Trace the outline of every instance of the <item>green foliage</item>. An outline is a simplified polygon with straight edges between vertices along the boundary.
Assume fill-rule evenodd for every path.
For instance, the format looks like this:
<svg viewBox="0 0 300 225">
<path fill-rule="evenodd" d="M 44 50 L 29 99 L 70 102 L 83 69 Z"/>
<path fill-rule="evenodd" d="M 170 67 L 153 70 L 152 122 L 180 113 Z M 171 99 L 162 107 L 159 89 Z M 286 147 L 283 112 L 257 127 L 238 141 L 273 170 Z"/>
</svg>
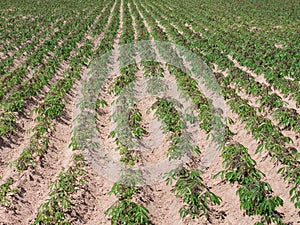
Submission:
<svg viewBox="0 0 300 225">
<path fill-rule="evenodd" d="M 167 185 L 172 184 L 173 181 L 176 181 L 175 186 L 172 190 L 176 196 L 183 199 L 184 205 L 180 210 L 180 216 L 183 217 L 189 216 L 192 218 L 198 218 L 204 215 L 207 218 L 209 218 L 209 204 L 215 205 L 215 204 L 219 205 L 221 201 L 221 198 L 217 196 L 208 189 L 203 182 L 202 178 L 200 176 L 200 170 L 189 170 L 183 167 L 176 169 L 172 170 L 166 174 L 165 178 Z"/>
<path fill-rule="evenodd" d="M 120 71 L 121 75 L 116 78 L 113 83 L 110 87 L 110 92 L 112 95 L 112 93 L 116 95 L 120 94 L 121 90 L 128 85 L 134 82 L 136 78 L 137 66 L 133 64 L 130 65 L 120 69 L 122 70 Z"/>
<path fill-rule="evenodd" d="M 139 190 L 136 186 L 136 181 L 132 182 L 128 181 L 124 183 L 118 182 L 114 184 L 109 194 L 110 195 L 114 194 L 119 200 L 106 210 L 105 215 L 111 217 L 111 224 L 115 225 L 120 224 L 128 224 L 135 225 L 150 224 L 150 220 L 148 215 L 149 211 L 143 206 L 139 204 L 134 202 L 131 200 L 133 197 Z"/>
<path fill-rule="evenodd" d="M 278 224 L 283 224 L 279 214 L 276 210 L 276 208 L 283 205 L 283 201 L 280 197 L 276 196 L 272 196 L 272 190 L 271 186 L 267 183 L 260 180 L 266 176 L 260 171 L 256 169 L 256 163 L 251 157 L 248 153 L 247 149 L 240 144 L 235 143 L 225 146 L 222 152 L 224 170 L 215 175 L 215 177 L 221 174 L 223 178 L 232 183 L 237 182 L 240 186 L 237 191 L 237 196 L 238 194 L 241 202 L 240 208 L 245 211 L 247 215 L 261 215 L 261 221 L 263 225 L 265 223 L 270 224 L 275 221 Z"/>
<path fill-rule="evenodd" d="M 68 211 L 72 205 L 70 195 L 75 192 L 78 187 L 85 185 L 85 181 L 81 178 L 86 172 L 83 167 L 84 167 L 84 160 L 82 155 L 73 155 L 73 160 L 74 164 L 66 170 L 62 169 L 55 182 L 52 182 L 49 188 L 50 189 L 49 198 L 39 207 L 39 211 L 37 216 L 35 220 L 32 224 L 62 224 L 66 225 L 71 224 L 67 218 Z"/>
<path fill-rule="evenodd" d="M 1 185 L 0 186 L 0 204 L 1 204 L 6 207 L 9 207 L 11 205 L 11 201 L 9 200 L 8 196 L 16 194 L 20 191 L 19 190 L 14 188 L 11 188 L 12 183 L 13 185 L 13 180 L 14 179 L 10 178 Z"/>
<path fill-rule="evenodd" d="M 129 117 L 128 121 L 133 133 L 133 135 L 139 139 L 140 139 L 145 135 L 149 133 L 141 126 L 142 116 L 141 112 L 138 109 L 134 108 L 129 111 Z"/>
<path fill-rule="evenodd" d="M 133 202 L 127 199 L 122 200 L 117 202 L 106 211 L 106 215 L 111 217 L 111 224 L 114 225 L 125 224 L 132 225 L 136 225 L 151 224 L 149 218 L 147 214 L 149 213 L 147 209 L 143 206 L 139 204 Z"/>
<path fill-rule="evenodd" d="M 156 116 L 163 121 L 162 129 L 166 132 L 171 132 L 175 134 L 180 134 L 184 126 L 184 124 L 182 120 L 180 115 L 175 107 L 175 106 L 180 107 L 180 105 L 174 101 L 173 101 L 169 99 L 157 98 L 156 101 L 151 107 L 152 110 L 156 110 L 155 113 Z"/>
<path fill-rule="evenodd" d="M 13 133 L 11 132 L 15 131 L 16 127 L 15 123 L 16 117 L 13 113 L 5 112 L 4 112 L 0 114 L 0 136 L 5 135 L 3 134 Z"/>
</svg>

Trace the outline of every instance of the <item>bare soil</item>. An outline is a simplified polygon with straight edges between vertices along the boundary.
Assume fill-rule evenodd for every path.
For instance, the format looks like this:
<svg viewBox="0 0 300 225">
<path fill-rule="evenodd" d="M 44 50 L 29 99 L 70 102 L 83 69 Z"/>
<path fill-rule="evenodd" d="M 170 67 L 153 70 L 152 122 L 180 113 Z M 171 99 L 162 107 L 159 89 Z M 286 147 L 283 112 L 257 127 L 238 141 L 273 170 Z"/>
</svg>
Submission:
<svg viewBox="0 0 300 225">
<path fill-rule="evenodd" d="M 28 105 L 23 115 L 19 115 L 17 123 L 20 128 L 15 136 L 6 137 L 0 140 L 0 174 L 3 180 L 11 176 L 14 181 L 13 187 L 20 190 L 19 194 L 8 197 L 12 202 L 10 207 L 0 206 L 0 224 L 11 225 L 23 225 L 32 223 L 37 215 L 39 207 L 48 197 L 50 183 L 56 180 L 59 173 L 63 168 L 67 169 L 72 163 L 71 156 L 73 152 L 68 146 L 72 137 L 73 121 L 73 111 L 76 97 L 80 91 L 80 81 L 77 81 L 68 95 L 65 99 L 66 105 L 61 118 L 54 123 L 56 131 L 51 134 L 49 148 L 44 158 L 35 167 L 19 174 L 6 164 L 17 158 L 25 147 L 29 145 L 31 133 L 27 132 L 35 126 L 35 115 L 30 113 L 44 98 L 49 90 L 49 86 L 44 88 L 41 95 L 28 101 Z M 149 211 L 149 216 L 154 225 L 209 225 L 248 225 L 259 221 L 259 216 L 246 216 L 244 211 L 240 210 L 240 202 L 237 194 L 238 184 L 232 184 L 222 181 L 220 177 L 213 179 L 213 175 L 222 170 L 222 159 L 220 151 L 207 169 L 202 172 L 203 181 L 211 191 L 222 199 L 221 204 L 216 206 L 210 205 L 209 219 L 202 217 L 198 219 L 180 218 L 179 211 L 184 203 L 172 192 L 174 184 L 167 186 L 165 181 L 158 179 L 141 187 L 141 192 L 134 200 L 144 205 Z M 106 177 L 94 166 L 87 163 L 84 178 L 87 185 L 77 189 L 70 197 L 72 201 L 72 208 L 68 213 L 68 218 L 73 225 L 85 224 L 92 225 L 96 224 L 107 225 L 111 224 L 110 219 L 105 215 L 105 211 L 117 201 L 116 197 L 108 194 L 114 183 L 113 178 Z M 230 130 L 234 132 L 234 140 L 247 147 L 251 156 L 257 163 L 257 168 L 266 175 L 265 181 L 269 183 L 273 189 L 273 194 L 278 196 L 284 200 L 284 207 L 277 208 L 286 224 L 293 225 L 300 224 L 300 212 L 295 208 L 290 200 L 289 191 L 291 187 L 277 172 L 281 165 L 272 163 L 269 156 L 264 151 L 261 155 L 255 153 L 258 144 L 249 132 L 245 130 L 245 126 L 239 118 L 226 105 L 225 112 L 235 122 L 229 125 Z M 162 123 L 155 118 L 154 112 L 146 113 L 155 101 L 155 97 L 150 97 L 137 101 L 137 108 L 142 114 L 142 125 L 149 133 L 143 140 L 149 151 L 140 151 L 139 166 L 154 167 L 167 158 L 166 153 L 170 144 L 167 135 L 160 128 Z M 97 125 L 99 129 L 98 136 L 102 145 L 115 161 L 119 161 L 120 157 L 119 153 L 115 151 L 116 143 L 108 136 L 115 126 L 110 119 L 113 111 L 112 104 L 115 99 L 109 92 L 109 86 L 114 82 L 110 78 L 99 95 L 109 105 L 98 110 Z M 128 3 L 123 0 L 119 10 L 115 8 L 117 0 L 112 6 L 106 27 L 111 22 L 112 14 L 115 10 L 120 11 L 120 23 L 115 40 L 110 62 L 117 62 L 120 54 L 118 49 L 123 27 L 123 19 L 122 14 L 125 4 L 129 5 L 131 15 L 135 5 L 150 35 L 151 28 L 145 19 L 138 1 Z M 190 126 L 187 130 L 193 133 L 192 138 L 204 155 L 209 142 L 204 131 L 197 127 Z M 241 65 L 231 55 L 226 56 L 241 70 L 245 71 L 263 85 L 270 86 L 263 75 L 256 74 L 248 68 Z M 179 99 L 179 93 L 176 89 L 176 79 L 168 71 L 166 65 L 160 64 L 164 71 L 165 84 L 169 85 L 175 98 Z M 145 84 L 143 80 L 144 69 L 142 65 L 138 64 L 137 80 L 135 90 L 136 95 L 145 91 Z M 85 39 L 92 40 L 96 48 L 104 37 L 103 31 L 95 37 L 91 37 L 88 29 L 83 39 L 76 46 L 80 47 Z M 299 148 L 300 144 L 300 134 L 283 129 L 282 134 L 292 138 L 294 147 Z M 66 61 L 61 63 L 60 69 L 51 81 L 50 85 L 61 78 L 63 72 L 71 65 Z M 294 101 L 279 92 L 275 92 L 288 103 L 287 107 L 295 109 L 300 113 Z M 242 92 L 238 94 L 243 98 L 249 100 L 252 106 L 259 107 L 254 98 Z M 215 63 L 213 71 L 227 76 L 227 71 L 221 71 Z M 110 73 L 119 74 L 120 64 L 110 65 L 115 69 Z M 251 27 L 248 32 L 260 32 L 261 28 Z M 136 23 L 133 19 L 134 38 L 137 39 Z M 15 59 L 15 67 L 23 63 L 24 59 Z M 167 29 L 156 19 L 158 26 L 167 33 Z M 157 58 L 161 58 L 158 49 L 153 45 Z M 164 173 L 159 166 L 155 175 Z M 275 44 L 274 48 L 283 48 L 282 44 Z M 180 100 L 184 106 L 188 106 L 187 102 Z M 281 26 L 276 26 L 272 29 L 281 29 Z M 190 25 L 186 23 L 187 28 L 193 29 Z M 183 33 L 177 27 L 179 35 Z M 0 52 L 0 58 L 5 57 Z M 87 72 L 87 67 L 81 73 Z M 96 16 L 95 22 L 100 18 Z M 151 41 L 155 39 L 151 35 Z M 71 55 L 75 54 L 75 48 Z M 268 118 L 272 119 L 268 114 Z"/>
</svg>

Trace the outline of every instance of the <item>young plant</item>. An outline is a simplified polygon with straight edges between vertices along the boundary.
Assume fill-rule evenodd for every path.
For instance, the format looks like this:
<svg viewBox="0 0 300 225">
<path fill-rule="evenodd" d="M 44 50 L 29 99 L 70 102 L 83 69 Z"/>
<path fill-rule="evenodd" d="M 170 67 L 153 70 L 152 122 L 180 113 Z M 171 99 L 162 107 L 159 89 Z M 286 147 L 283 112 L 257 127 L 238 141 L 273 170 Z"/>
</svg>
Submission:
<svg viewBox="0 0 300 225">
<path fill-rule="evenodd" d="M 11 203 L 11 201 L 6 197 L 12 195 L 19 193 L 18 192 L 20 191 L 17 189 L 11 188 L 11 186 L 13 183 L 13 179 L 11 178 L 9 178 L 6 182 L 1 185 L 0 186 L 0 204 L 1 204 L 6 207 L 9 207 Z"/>
<path fill-rule="evenodd" d="M 210 209 L 209 206 L 210 204 L 215 205 L 219 205 L 222 199 L 216 195 L 209 190 L 205 185 L 200 175 L 200 170 L 190 170 L 184 167 L 180 167 L 170 171 L 166 174 L 165 178 L 167 185 L 171 185 L 173 181 L 176 181 L 175 186 L 172 190 L 178 198 L 182 198 L 184 202 L 184 206 L 180 210 L 180 216 L 183 217 L 189 216 L 192 218 L 198 218 L 204 215 L 209 221 L 209 213 Z"/>
<path fill-rule="evenodd" d="M 114 194 L 119 200 L 106 210 L 105 215 L 111 217 L 111 224 L 114 225 L 124 224 L 133 225 L 142 225 L 151 224 L 148 214 L 149 212 L 145 207 L 139 204 L 132 201 L 133 196 L 138 192 L 138 188 L 133 184 L 124 183 L 116 182 L 113 186 L 109 194 L 110 195 Z"/>
<path fill-rule="evenodd" d="M 74 165 L 73 165 L 65 171 L 63 169 L 58 176 L 58 179 L 54 182 L 52 182 L 49 188 L 50 189 L 49 198 L 39 207 L 39 211 L 37 216 L 35 220 L 31 225 L 42 224 L 60 224 L 67 225 L 71 224 L 67 219 L 67 210 L 71 208 L 71 202 L 70 195 L 75 192 L 76 188 L 85 185 L 85 181 L 81 178 L 86 172 L 83 167 L 85 166 L 84 160 L 82 155 L 78 154 L 73 155 L 73 159 Z"/>
<path fill-rule="evenodd" d="M 132 108 L 129 112 L 129 117 L 128 122 L 129 120 L 129 126 L 131 127 L 133 135 L 139 139 L 140 139 L 144 136 L 142 135 L 146 135 L 149 133 L 142 127 L 141 123 L 142 119 L 142 115 L 140 111 L 136 108 Z"/>
</svg>

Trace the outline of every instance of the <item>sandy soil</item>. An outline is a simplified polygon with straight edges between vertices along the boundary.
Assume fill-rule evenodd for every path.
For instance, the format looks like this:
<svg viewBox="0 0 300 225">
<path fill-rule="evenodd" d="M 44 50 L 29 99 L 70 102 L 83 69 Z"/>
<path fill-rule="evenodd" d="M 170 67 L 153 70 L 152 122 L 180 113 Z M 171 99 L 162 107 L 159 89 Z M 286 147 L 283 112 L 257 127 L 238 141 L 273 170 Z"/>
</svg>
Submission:
<svg viewBox="0 0 300 225">
<path fill-rule="evenodd" d="M 17 172 L 7 167 L 7 163 L 17 158 L 21 152 L 29 143 L 31 134 L 27 132 L 35 126 L 35 115 L 30 113 L 44 98 L 49 90 L 49 86 L 44 88 L 42 94 L 36 99 L 30 100 L 23 114 L 19 116 L 18 123 L 19 129 L 16 135 L 0 139 L 0 175 L 5 179 L 11 176 L 14 180 L 13 187 L 19 189 L 20 193 L 14 196 L 8 196 L 12 203 L 11 207 L 0 206 L 0 224 L 10 224 L 21 225 L 33 222 L 38 212 L 38 208 L 48 197 L 50 182 L 55 180 L 62 168 L 68 168 L 71 164 L 72 151 L 68 146 L 70 142 L 73 128 L 73 112 L 75 101 L 81 87 L 78 80 L 65 98 L 66 106 L 62 117 L 55 122 L 56 131 L 51 134 L 49 148 L 45 156 L 37 166 L 22 173 Z M 221 204 L 217 206 L 210 206 L 210 220 L 203 218 L 198 219 L 180 218 L 179 211 L 183 204 L 182 200 L 176 197 L 172 190 L 175 184 L 167 186 L 163 180 L 156 176 L 163 174 L 163 169 L 168 167 L 158 167 L 163 160 L 167 160 L 166 152 L 170 144 L 168 140 L 169 134 L 165 134 L 160 130 L 161 122 L 155 118 L 154 112 L 147 113 L 147 111 L 155 101 L 155 97 L 143 98 L 137 102 L 137 108 L 142 114 L 142 126 L 148 131 L 149 135 L 145 135 L 143 141 L 148 150 L 139 151 L 139 166 L 157 168 L 154 172 L 156 179 L 141 186 L 141 190 L 135 197 L 134 201 L 144 205 L 149 211 L 150 219 L 154 225 L 204 225 L 208 224 L 219 225 L 248 225 L 260 221 L 258 216 L 247 216 L 240 208 L 239 198 L 236 194 L 239 185 L 226 183 L 219 178 L 212 179 L 213 175 L 222 170 L 222 159 L 219 152 L 208 168 L 202 172 L 203 181 L 212 192 L 222 198 Z M 108 194 L 114 182 L 113 177 L 105 177 L 93 163 L 87 163 L 85 169 L 87 173 L 84 177 L 87 186 L 77 189 L 70 197 L 72 201 L 72 208 L 68 213 L 68 218 L 72 224 L 107 225 L 111 223 L 110 219 L 105 216 L 105 211 L 117 201 L 116 197 Z M 265 180 L 272 186 L 275 195 L 281 197 L 284 201 L 284 206 L 277 209 L 282 216 L 284 222 L 290 225 L 300 224 L 300 216 L 290 200 L 289 192 L 290 186 L 275 172 L 281 167 L 272 163 L 266 153 L 254 154 L 258 144 L 245 128 L 241 120 L 226 105 L 225 112 L 235 122 L 228 126 L 234 134 L 234 140 L 247 147 L 251 156 L 257 163 L 257 168 L 267 175 Z M 98 136 L 102 145 L 114 160 L 119 161 L 121 156 L 115 151 L 116 143 L 108 136 L 115 126 L 110 118 L 114 109 L 111 105 L 116 97 L 109 94 L 109 88 L 115 79 L 109 79 L 100 93 L 99 98 L 104 99 L 109 105 L 98 110 L 97 125 L 99 129 Z M 116 9 L 116 3 L 112 6 L 106 27 L 111 21 L 112 13 L 118 9 L 120 16 L 120 22 L 114 42 L 114 50 L 109 61 L 114 69 L 111 74 L 119 74 L 119 65 L 118 58 L 120 54 L 118 49 L 123 27 L 123 11 L 125 6 L 129 6 L 131 15 L 136 8 L 146 27 L 152 42 L 151 27 L 145 19 L 144 14 L 152 12 L 137 1 L 129 2 L 122 0 L 121 8 Z M 206 134 L 197 126 L 188 125 L 187 131 L 191 132 L 193 140 L 202 151 L 201 158 L 205 155 L 206 147 L 210 141 L 206 139 Z M 186 107 L 190 104 L 179 97 L 180 93 L 176 87 L 176 78 L 169 73 L 165 64 L 159 64 L 164 70 L 164 82 L 169 88 L 175 98 Z M 136 83 L 134 90 L 137 96 L 145 92 L 144 67 L 139 62 Z M 259 82 L 265 85 L 269 85 L 262 75 L 256 74 L 248 68 L 242 66 L 231 55 L 226 56 L 241 70 L 246 72 L 252 76 Z M 91 37 L 88 29 L 83 39 L 76 46 L 80 47 L 85 39 L 94 41 L 94 51 L 104 37 L 104 31 L 95 37 Z M 62 63 L 60 68 L 50 83 L 51 84 L 61 78 L 62 74 L 70 65 L 68 61 Z M 300 144 L 300 136 L 294 132 L 283 130 L 283 134 L 290 137 L 294 140 L 294 147 L 299 148 Z M 259 107 L 254 98 L 240 91 L 240 97 L 249 100 L 252 106 Z M 295 102 L 277 92 L 288 103 L 287 107 L 295 109 L 300 113 Z M 214 64 L 214 72 L 227 76 L 227 71 L 222 71 Z M 165 33 L 169 32 L 160 22 L 158 17 L 155 22 Z M 136 22 L 132 16 L 135 42 L 137 40 Z M 153 45 L 157 58 L 162 59 L 157 48 Z M 23 62 L 22 58 L 15 61 L 16 67 Z M 258 27 L 251 27 L 250 32 L 260 31 Z M 86 73 L 88 69 L 84 68 L 82 74 Z M 276 49 L 283 46 L 275 45 Z M 136 60 L 140 60 L 137 53 Z M 95 22 L 100 18 L 96 16 Z M 179 34 L 183 33 L 177 28 Z M 185 24 L 191 29 L 191 25 Z M 75 48 L 71 55 L 75 54 Z M 281 27 L 274 27 L 275 30 Z M 89 29 L 95 24 L 94 22 Z"/>
</svg>

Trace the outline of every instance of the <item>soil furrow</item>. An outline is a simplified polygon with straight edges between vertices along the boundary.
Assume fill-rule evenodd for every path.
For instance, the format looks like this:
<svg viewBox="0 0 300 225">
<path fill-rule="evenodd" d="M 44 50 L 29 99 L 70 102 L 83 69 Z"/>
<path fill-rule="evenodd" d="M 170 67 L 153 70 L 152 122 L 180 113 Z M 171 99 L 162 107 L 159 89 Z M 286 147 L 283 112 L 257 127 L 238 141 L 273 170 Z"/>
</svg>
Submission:
<svg viewBox="0 0 300 225">
<path fill-rule="evenodd" d="M 22 173 L 18 173 L 11 171 L 4 173 L 11 175 L 16 182 L 12 185 L 21 190 L 21 193 L 17 195 L 13 203 L 13 210 L 4 210 L 6 209 L 1 207 L 2 214 L 0 213 L 3 217 L 3 221 L 12 222 L 18 224 L 27 224 L 32 221 L 37 212 L 38 206 L 47 198 L 50 182 L 55 180 L 58 174 L 61 170 L 61 168 L 68 168 L 71 162 L 72 151 L 68 146 L 71 140 L 72 122 L 72 112 L 74 107 L 75 101 L 74 95 L 77 91 L 78 87 L 78 82 L 75 82 L 71 90 L 64 99 L 66 102 L 62 117 L 54 123 L 56 130 L 50 137 L 49 147 L 45 156 L 42 160 L 34 169 L 30 169 Z M 54 77 L 53 83 L 59 79 L 60 75 L 57 73 Z M 23 143 L 29 143 L 29 140 L 24 140 L 20 149 L 24 148 Z M 84 39 L 87 39 L 88 34 L 85 35 Z M 33 122 L 34 118 L 31 118 L 29 121 Z"/>
</svg>

